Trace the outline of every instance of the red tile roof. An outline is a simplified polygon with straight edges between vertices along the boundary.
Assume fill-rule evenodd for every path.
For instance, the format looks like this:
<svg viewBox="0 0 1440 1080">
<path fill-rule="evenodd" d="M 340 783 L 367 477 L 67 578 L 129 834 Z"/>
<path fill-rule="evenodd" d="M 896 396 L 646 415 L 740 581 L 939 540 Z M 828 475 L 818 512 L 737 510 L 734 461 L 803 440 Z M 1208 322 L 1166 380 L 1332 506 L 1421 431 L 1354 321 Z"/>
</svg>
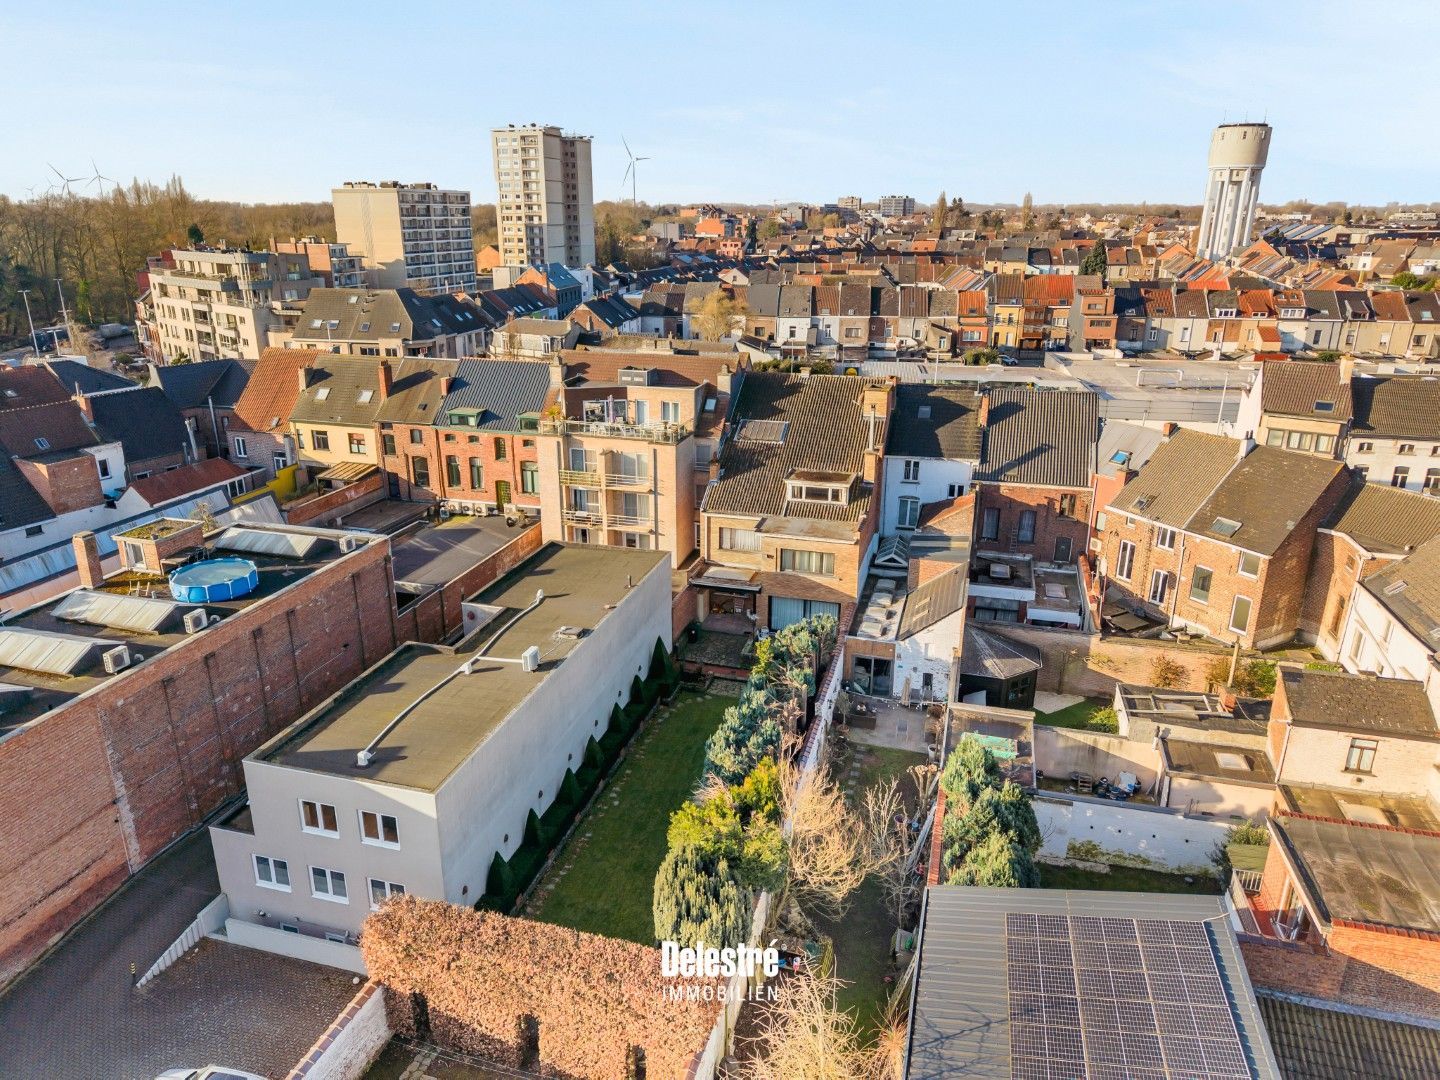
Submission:
<svg viewBox="0 0 1440 1080">
<path fill-rule="evenodd" d="M 189 494 L 207 489 L 245 475 L 248 471 L 222 458 L 213 458 L 134 481 L 129 487 L 150 505 L 155 506 L 181 498 Z"/>
<path fill-rule="evenodd" d="M 264 351 L 235 407 L 232 426 L 238 430 L 266 432 L 287 426 L 299 394 L 298 371 L 314 363 L 319 354 L 317 349 L 297 349 L 269 348 Z"/>
</svg>

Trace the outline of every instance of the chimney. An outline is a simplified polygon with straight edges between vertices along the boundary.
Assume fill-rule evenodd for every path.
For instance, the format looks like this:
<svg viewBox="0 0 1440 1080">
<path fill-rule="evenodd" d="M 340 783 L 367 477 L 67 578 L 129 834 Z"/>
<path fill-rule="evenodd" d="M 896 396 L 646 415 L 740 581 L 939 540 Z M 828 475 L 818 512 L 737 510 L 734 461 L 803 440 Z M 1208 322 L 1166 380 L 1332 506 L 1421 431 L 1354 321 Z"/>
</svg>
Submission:
<svg viewBox="0 0 1440 1080">
<path fill-rule="evenodd" d="M 378 366 L 379 396 L 382 401 L 387 400 L 393 391 L 393 370 L 388 360 L 382 359 Z"/>
<path fill-rule="evenodd" d="M 94 422 L 93 408 L 89 399 L 78 391 L 73 395 L 72 399 L 85 416 L 87 423 L 93 426 Z M 151 385 L 159 385 L 158 382 Z"/>
<path fill-rule="evenodd" d="M 1239 440 L 1239 445 L 1237 455 L 1237 461 L 1241 461 L 1251 452 L 1256 448 L 1256 442 L 1252 437 L 1247 436 Z"/>
<path fill-rule="evenodd" d="M 560 389 L 564 387 L 566 378 L 566 367 L 563 360 L 558 356 L 554 356 L 549 363 L 549 383 L 552 388 Z"/>
<path fill-rule="evenodd" d="M 1168 439 L 1176 433 L 1179 429 L 1178 423 L 1174 422 L 1164 422 L 1161 428 L 1163 436 Z"/>
<path fill-rule="evenodd" d="M 1237 697 L 1234 691 L 1231 687 L 1227 686 L 1220 691 L 1219 699 L 1222 708 L 1227 712 L 1233 715 L 1237 706 Z"/>
<path fill-rule="evenodd" d="M 733 373 L 729 364 L 724 362 L 721 366 L 717 375 L 716 385 L 717 389 L 720 393 L 729 394 L 732 392 Z"/>
<path fill-rule="evenodd" d="M 302 367 L 297 370 L 299 392 L 303 394 L 308 387 L 308 367 Z"/>
<path fill-rule="evenodd" d="M 976 417 L 977 426 L 982 432 L 988 427 L 988 416 L 990 404 L 990 399 L 988 393 L 981 393 L 979 396 L 979 404 Z"/>
<path fill-rule="evenodd" d="M 1349 384 L 1352 379 L 1354 363 L 1354 355 L 1347 353 L 1340 357 L 1338 364 L 1338 376 L 1340 381 L 1345 384 Z"/>
<path fill-rule="evenodd" d="M 452 380 L 451 376 L 440 376 L 439 392 L 442 397 L 446 396 L 451 392 Z"/>
<path fill-rule="evenodd" d="M 72 545 L 75 555 L 81 588 L 93 589 L 99 586 L 103 581 L 104 576 L 99 553 L 97 539 L 93 531 L 78 531 L 72 538 Z"/>
</svg>

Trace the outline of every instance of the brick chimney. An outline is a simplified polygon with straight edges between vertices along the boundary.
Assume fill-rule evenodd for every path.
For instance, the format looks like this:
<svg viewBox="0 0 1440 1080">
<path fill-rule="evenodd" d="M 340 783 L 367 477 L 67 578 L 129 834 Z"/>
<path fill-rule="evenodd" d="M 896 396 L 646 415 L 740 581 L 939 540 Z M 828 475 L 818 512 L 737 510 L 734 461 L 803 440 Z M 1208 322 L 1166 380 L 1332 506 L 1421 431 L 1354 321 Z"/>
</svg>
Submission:
<svg viewBox="0 0 1440 1080">
<path fill-rule="evenodd" d="M 988 393 L 981 393 L 979 396 L 979 406 L 977 412 L 976 419 L 977 427 L 983 431 L 988 425 L 988 416 L 990 405 L 990 398 Z"/>
<path fill-rule="evenodd" d="M 303 394 L 308 387 L 308 379 L 309 371 L 308 367 L 302 367 L 297 370 L 298 386 L 299 392 Z"/>
<path fill-rule="evenodd" d="M 1176 433 L 1179 429 L 1178 423 L 1174 422 L 1164 422 L 1161 429 L 1163 436 L 1168 439 Z"/>
<path fill-rule="evenodd" d="M 451 392 L 452 380 L 451 376 L 440 376 L 439 391 L 442 398 Z"/>
<path fill-rule="evenodd" d="M 382 401 L 387 400 L 393 391 L 393 369 L 387 358 L 379 362 L 378 368 L 379 396 Z"/>
<path fill-rule="evenodd" d="M 566 380 L 566 367 L 563 360 L 558 356 L 554 356 L 549 362 L 549 385 L 553 388 L 563 388 Z"/>
<path fill-rule="evenodd" d="M 1353 369 L 1355 360 L 1353 355 L 1347 353 L 1342 355 L 1337 363 L 1339 380 L 1343 383 L 1347 384 L 1351 382 L 1353 373 Z"/>
<path fill-rule="evenodd" d="M 93 408 L 89 399 L 84 395 L 77 391 L 72 397 L 72 399 L 85 416 L 87 422 L 92 425 L 94 424 Z M 157 381 L 151 385 L 159 385 Z"/>
<path fill-rule="evenodd" d="M 104 576 L 99 553 L 97 539 L 93 531 L 78 531 L 72 538 L 72 545 L 75 555 L 81 588 L 94 589 L 102 583 Z"/>
</svg>

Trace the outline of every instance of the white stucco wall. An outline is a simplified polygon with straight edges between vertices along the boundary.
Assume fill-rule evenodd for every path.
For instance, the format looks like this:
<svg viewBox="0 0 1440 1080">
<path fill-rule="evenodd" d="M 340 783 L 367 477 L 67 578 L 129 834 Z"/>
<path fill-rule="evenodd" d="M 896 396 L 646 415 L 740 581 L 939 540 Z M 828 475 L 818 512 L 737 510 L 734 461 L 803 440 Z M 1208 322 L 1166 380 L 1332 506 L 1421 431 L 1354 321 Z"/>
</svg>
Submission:
<svg viewBox="0 0 1440 1080">
<path fill-rule="evenodd" d="M 905 497 L 917 497 L 922 505 L 950 498 L 949 485 L 960 485 L 960 495 L 969 490 L 973 474 L 973 463 L 968 461 L 929 458 L 909 459 L 899 456 L 887 456 L 884 461 L 883 501 L 880 529 L 882 535 L 892 535 L 898 530 L 900 498 Z M 907 459 L 919 461 L 919 482 L 904 481 L 904 463 Z"/>
<path fill-rule="evenodd" d="M 949 685 L 955 650 L 959 647 L 964 621 L 963 608 L 914 635 L 896 642 L 895 670 L 893 679 L 894 695 L 899 699 L 906 677 L 910 679 L 912 701 L 921 696 L 923 677 L 928 672 L 934 680 L 930 700 L 947 701 L 951 690 Z"/>
<path fill-rule="evenodd" d="M 1228 819 L 1188 818 L 1176 811 L 1102 800 L 1045 793 L 1033 799 L 1043 838 L 1041 855 L 1064 859 L 1071 844 L 1095 843 L 1101 851 L 1100 860 L 1175 872 L 1204 873 L 1214 868 L 1209 859 L 1214 846 L 1224 840 L 1232 823 Z"/>
</svg>

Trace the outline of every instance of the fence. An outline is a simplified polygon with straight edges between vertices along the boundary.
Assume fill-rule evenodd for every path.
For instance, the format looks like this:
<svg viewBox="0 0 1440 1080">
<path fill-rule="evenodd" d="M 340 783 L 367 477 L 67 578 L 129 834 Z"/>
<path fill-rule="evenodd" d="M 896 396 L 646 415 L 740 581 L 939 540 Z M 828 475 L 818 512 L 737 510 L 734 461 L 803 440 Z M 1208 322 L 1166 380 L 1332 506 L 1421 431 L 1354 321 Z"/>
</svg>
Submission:
<svg viewBox="0 0 1440 1080">
<path fill-rule="evenodd" d="M 198 944 L 201 939 L 221 929 L 224 925 L 229 913 L 228 898 L 223 893 L 203 907 L 196 918 L 137 981 L 136 986 L 144 986 L 173 964 L 183 955 Z"/>
</svg>

